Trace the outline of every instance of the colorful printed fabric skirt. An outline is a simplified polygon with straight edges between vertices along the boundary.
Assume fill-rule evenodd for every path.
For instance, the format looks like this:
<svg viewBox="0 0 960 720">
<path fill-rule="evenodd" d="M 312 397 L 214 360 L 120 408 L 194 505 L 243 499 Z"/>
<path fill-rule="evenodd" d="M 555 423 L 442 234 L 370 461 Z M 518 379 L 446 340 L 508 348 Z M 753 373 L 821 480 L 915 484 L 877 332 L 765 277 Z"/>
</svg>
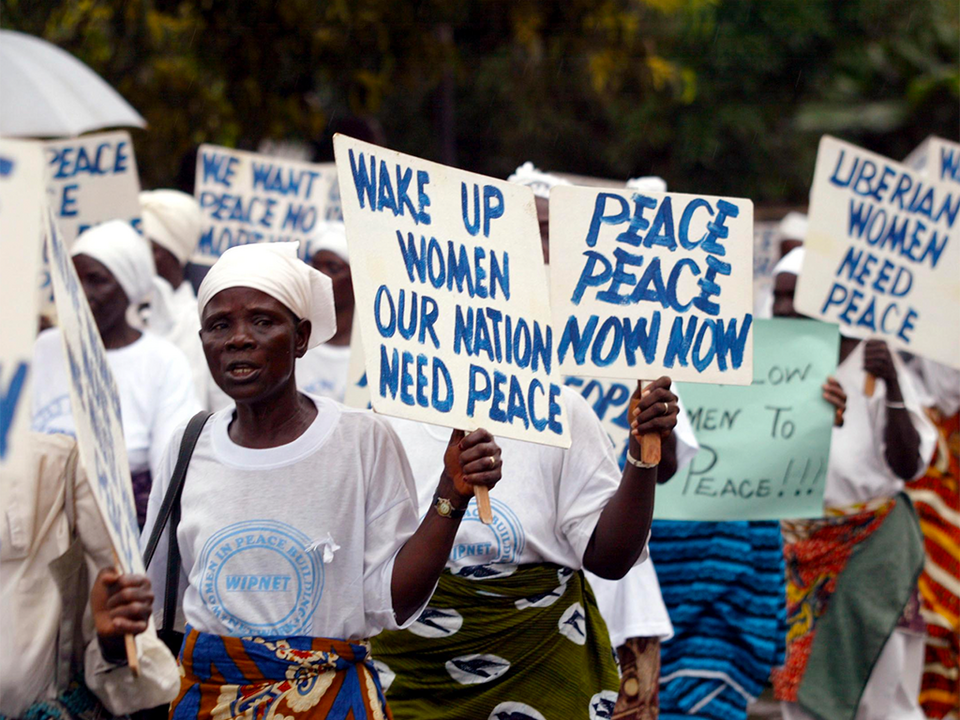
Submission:
<svg viewBox="0 0 960 720">
<path fill-rule="evenodd" d="M 881 499 L 865 505 L 829 511 L 825 519 L 782 521 L 786 570 L 788 635 L 785 663 L 771 674 L 776 699 L 797 703 L 824 720 L 853 718 L 871 671 L 888 637 L 904 619 L 916 594 L 916 579 L 923 564 L 923 551 L 918 522 L 908 497 L 901 495 L 894 499 Z"/>
<path fill-rule="evenodd" d="M 373 640 L 373 652 L 394 716 L 399 720 L 570 720 L 611 718 L 618 695 L 619 684 L 613 650 L 592 591 L 581 573 L 549 563 L 523 566 L 478 566 L 456 576 L 445 570 L 429 606 L 408 630 L 382 633 Z"/>
<path fill-rule="evenodd" d="M 171 706 L 171 720 L 229 720 L 236 718 L 263 720 L 307 719 L 312 720 L 382 720 L 392 717 L 387 707 L 376 671 L 370 661 L 368 645 L 339 640 L 307 637 L 272 638 L 240 638 L 201 633 L 188 626 L 180 657 L 182 679 L 180 693 Z"/>
<path fill-rule="evenodd" d="M 744 720 L 748 704 L 762 692 L 772 668 L 782 662 L 786 630 L 785 625 L 784 579 L 780 528 L 778 522 L 701 522 L 655 521 L 650 546 L 661 588 L 676 635 L 662 644 L 660 688 L 660 719 Z"/>
<path fill-rule="evenodd" d="M 927 641 L 920 701 L 927 718 L 939 720 L 960 707 L 960 413 L 946 419 L 934 412 L 930 414 L 940 433 L 937 452 L 926 475 L 908 485 L 906 490 L 917 510 L 926 551 L 925 567 L 918 581 L 921 598 L 921 612 L 926 623 Z"/>
</svg>

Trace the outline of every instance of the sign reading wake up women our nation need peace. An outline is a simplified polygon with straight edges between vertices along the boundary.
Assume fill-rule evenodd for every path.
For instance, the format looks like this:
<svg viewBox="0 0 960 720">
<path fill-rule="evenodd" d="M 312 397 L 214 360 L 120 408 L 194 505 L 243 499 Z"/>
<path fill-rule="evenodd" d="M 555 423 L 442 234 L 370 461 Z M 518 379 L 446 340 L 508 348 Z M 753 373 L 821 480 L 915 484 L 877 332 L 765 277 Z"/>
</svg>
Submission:
<svg viewBox="0 0 960 720">
<path fill-rule="evenodd" d="M 326 209 L 331 200 L 332 184 L 336 178 L 336 168 L 331 164 L 319 165 L 204 144 L 200 146 L 197 159 L 195 195 L 201 207 L 203 222 L 201 237 L 193 260 L 199 264 L 212 265 L 224 251 L 233 246 L 264 242 L 301 241 L 301 251 L 305 245 L 303 241 L 317 231 L 318 225 L 327 219 Z"/>
<path fill-rule="evenodd" d="M 566 414 L 560 395 L 562 383 L 555 362 L 555 336 L 550 326 L 550 309 L 534 197 L 529 188 L 459 170 L 338 135 L 334 139 L 342 208 L 350 251 L 356 306 L 355 321 L 360 323 L 371 402 L 377 412 L 470 431 L 482 426 L 497 435 L 566 448 L 570 443 Z"/>
<path fill-rule="evenodd" d="M 748 200 L 694 195 L 558 186 L 550 192 L 551 287 L 554 328 L 561 371 L 569 375 L 647 379 L 667 374 L 675 380 L 744 385 L 752 381 L 753 204 Z"/>
<path fill-rule="evenodd" d="M 844 335 L 881 338 L 895 347 L 960 369 L 960 324 L 957 312 L 960 300 L 960 187 L 951 182 L 940 182 L 894 161 L 825 135 L 820 142 L 812 188 L 805 259 L 797 285 L 795 305 L 803 314 L 839 324 Z"/>
</svg>

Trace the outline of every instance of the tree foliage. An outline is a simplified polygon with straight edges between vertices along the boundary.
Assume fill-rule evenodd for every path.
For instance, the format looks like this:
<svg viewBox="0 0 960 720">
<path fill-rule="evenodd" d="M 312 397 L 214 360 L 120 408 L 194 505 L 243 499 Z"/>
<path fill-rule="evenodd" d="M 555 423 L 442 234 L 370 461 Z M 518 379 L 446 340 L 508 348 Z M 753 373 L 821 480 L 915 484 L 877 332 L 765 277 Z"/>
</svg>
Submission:
<svg viewBox="0 0 960 720">
<path fill-rule="evenodd" d="M 805 202 L 819 136 L 827 131 L 899 159 L 931 133 L 956 138 L 960 127 L 960 11 L 952 0 L 477 0 L 460 4 L 434 0 L 91 0 L 0 0 L 0 25 L 41 36 L 77 55 L 119 90 L 148 120 L 149 130 L 134 133 L 144 186 L 173 184 L 184 156 L 201 141 L 254 149 L 263 138 L 324 143 L 332 121 L 351 114 L 378 118 L 391 147 L 501 177 L 528 158 L 544 168 L 614 178 L 643 174 L 662 174 L 673 189 L 740 195 L 763 201 Z"/>
</svg>

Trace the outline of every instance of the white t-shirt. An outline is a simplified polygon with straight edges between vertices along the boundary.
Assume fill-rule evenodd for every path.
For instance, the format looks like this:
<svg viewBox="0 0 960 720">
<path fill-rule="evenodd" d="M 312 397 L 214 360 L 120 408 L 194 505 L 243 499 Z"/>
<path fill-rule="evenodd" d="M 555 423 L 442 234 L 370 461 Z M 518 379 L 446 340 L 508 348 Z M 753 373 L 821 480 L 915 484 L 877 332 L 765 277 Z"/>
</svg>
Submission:
<svg viewBox="0 0 960 720">
<path fill-rule="evenodd" d="M 495 522 L 488 526 L 479 521 L 475 500 L 471 502 L 458 532 L 447 567 L 457 574 L 478 579 L 511 573 L 517 564 L 554 563 L 577 570 L 582 567 L 582 558 L 602 510 L 619 486 L 621 475 L 608 437 L 587 403 L 573 391 L 563 387 L 563 398 L 567 409 L 572 445 L 568 450 L 499 437 L 495 439 L 502 450 L 503 478 L 489 494 Z M 391 417 L 390 422 L 403 442 L 416 480 L 421 516 L 429 511 L 443 467 L 443 456 L 451 433 L 449 429 Z"/>
<path fill-rule="evenodd" d="M 148 332 L 142 332 L 141 337 L 126 347 L 105 351 L 119 394 L 123 430 L 131 472 L 136 473 L 148 470 L 155 477 L 168 442 L 177 426 L 187 420 L 200 409 L 195 396 L 190 368 L 183 353 L 170 343 Z M 40 334 L 34 345 L 33 403 L 32 426 L 34 430 L 46 433 L 58 432 L 75 436 L 76 428 L 70 406 L 68 372 L 60 329 L 53 328 Z"/>
<path fill-rule="evenodd" d="M 292 443 L 269 449 L 250 449 L 235 444 L 227 434 L 235 409 L 219 411 L 207 421 L 194 452 L 184 484 L 178 538 L 182 561 L 181 596 L 185 620 L 198 631 L 231 636 L 306 636 L 352 639 L 366 638 L 385 629 L 397 629 L 390 587 L 396 553 L 418 527 L 413 481 L 402 447 L 387 423 L 371 413 L 349 409 L 329 399 L 312 397 L 319 414 L 306 431 Z M 183 426 L 170 442 L 161 473 L 152 488 L 143 543 L 150 535 L 178 455 Z M 165 532 L 148 572 L 157 599 L 164 593 L 167 541 Z M 162 600 L 154 604 L 158 623 L 162 616 Z"/>
<path fill-rule="evenodd" d="M 330 398 L 343 403 L 347 385 L 350 357 L 350 345 L 338 346 L 322 344 L 306 352 L 304 356 L 297 360 L 295 370 L 298 388 L 303 392 Z"/>
<path fill-rule="evenodd" d="M 960 370 L 946 366 L 919 356 L 913 356 L 905 364 L 906 369 L 910 372 L 919 394 L 918 400 L 923 407 L 936 407 L 943 416 L 950 417 L 960 411 Z"/>
<path fill-rule="evenodd" d="M 863 392 L 866 374 L 863 369 L 864 343 L 860 343 L 838 368 L 834 376 L 848 396 L 843 427 L 833 427 L 824 498 L 825 507 L 844 507 L 886 497 L 892 497 L 903 489 L 904 481 L 895 475 L 886 462 L 884 432 L 887 417 L 886 400 L 886 384 L 881 380 L 877 380 L 873 397 L 867 398 Z M 935 448 L 936 430 L 922 410 L 910 374 L 905 371 L 898 354 L 892 353 L 894 363 L 898 371 L 899 384 L 910 419 L 920 436 L 920 453 L 914 478 L 922 476 Z"/>
<path fill-rule="evenodd" d="M 597 598 L 598 606 L 607 625 L 614 649 L 624 644 L 628 639 L 636 637 L 659 637 L 662 641 L 671 638 L 674 632 L 661 592 L 653 560 L 651 558 L 629 571 L 627 575 L 618 581 L 605 580 L 587 572 L 588 578 Z M 700 448 L 688 416 L 678 395 L 679 412 L 674 433 L 676 440 L 677 472 L 674 477 L 693 460 Z M 671 390 L 678 393 L 674 385 Z"/>
</svg>

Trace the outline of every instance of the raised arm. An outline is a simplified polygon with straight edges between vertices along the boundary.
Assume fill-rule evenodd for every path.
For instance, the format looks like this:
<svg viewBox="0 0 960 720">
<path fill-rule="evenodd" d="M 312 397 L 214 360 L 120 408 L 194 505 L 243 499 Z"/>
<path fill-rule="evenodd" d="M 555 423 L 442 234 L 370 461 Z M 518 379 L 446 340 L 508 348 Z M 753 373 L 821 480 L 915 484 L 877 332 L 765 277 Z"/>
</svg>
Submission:
<svg viewBox="0 0 960 720">
<path fill-rule="evenodd" d="M 632 412 L 630 437 L 627 462 L 624 466 L 620 486 L 602 512 L 584 554 L 583 566 L 603 579 L 620 579 L 633 567 L 643 551 L 651 526 L 658 469 L 640 467 L 630 460 L 639 462 L 641 453 L 638 438 L 645 433 L 658 433 L 667 440 L 676 424 L 678 411 L 677 398 L 670 390 L 670 379 L 662 376 L 640 394 L 639 403 Z"/>
<path fill-rule="evenodd" d="M 905 405 L 897 370 L 887 344 L 880 340 L 867 340 L 864 346 L 864 370 L 883 380 L 886 386 L 886 422 L 884 430 L 885 460 L 892 471 L 901 479 L 910 480 L 916 474 L 922 459 L 920 455 L 920 437 L 910 418 L 910 415 Z"/>
<path fill-rule="evenodd" d="M 474 486 L 481 485 L 491 488 L 501 479 L 501 450 L 487 430 L 479 429 L 467 435 L 458 430 L 453 431 L 444 456 L 444 468 L 435 493 L 434 504 L 427 512 L 416 532 L 409 538 L 397 555 L 391 580 L 391 588 L 394 612 L 397 622 L 401 625 L 426 603 L 449 557 L 463 515 L 474 493 Z"/>
</svg>

